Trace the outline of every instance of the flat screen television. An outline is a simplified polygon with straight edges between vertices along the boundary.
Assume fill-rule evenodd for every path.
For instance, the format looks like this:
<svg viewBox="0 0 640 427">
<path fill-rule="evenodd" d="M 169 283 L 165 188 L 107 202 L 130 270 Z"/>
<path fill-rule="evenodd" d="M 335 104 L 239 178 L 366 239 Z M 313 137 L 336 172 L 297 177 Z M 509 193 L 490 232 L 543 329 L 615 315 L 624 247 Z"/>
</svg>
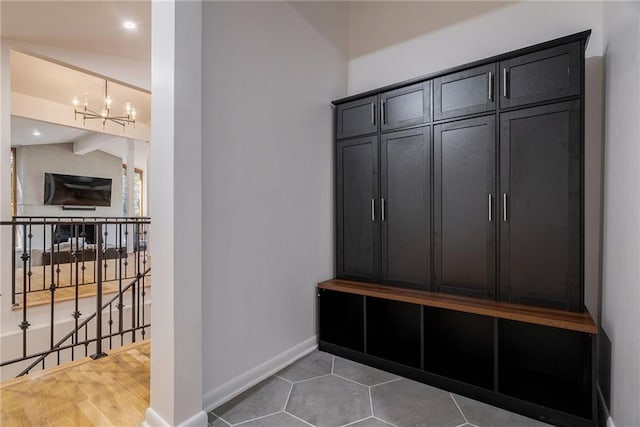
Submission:
<svg viewBox="0 0 640 427">
<path fill-rule="evenodd" d="M 112 179 L 108 178 L 90 177 L 49 173 L 45 173 L 44 186 L 44 205 L 90 206 L 111 206 L 111 201 Z"/>
</svg>

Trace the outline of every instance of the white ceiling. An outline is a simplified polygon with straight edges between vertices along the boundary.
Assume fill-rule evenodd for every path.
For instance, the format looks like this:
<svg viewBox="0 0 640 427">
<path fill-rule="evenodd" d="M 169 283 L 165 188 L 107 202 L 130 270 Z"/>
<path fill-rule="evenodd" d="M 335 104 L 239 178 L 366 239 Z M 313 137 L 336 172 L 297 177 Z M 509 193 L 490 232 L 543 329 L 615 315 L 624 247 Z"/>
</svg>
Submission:
<svg viewBox="0 0 640 427">
<path fill-rule="evenodd" d="M 122 137 L 116 137 L 112 135 L 99 133 L 26 118 L 15 116 L 11 116 L 11 145 L 15 147 L 19 146 L 70 143 L 86 140 L 91 140 L 91 151 L 100 150 L 120 158 L 126 161 L 128 149 L 126 139 Z M 135 159 L 136 166 L 145 169 L 148 155 L 148 145 L 145 141 L 135 140 Z M 34 129 L 39 132 L 40 136 L 33 136 Z"/>
<path fill-rule="evenodd" d="M 11 146 L 35 145 L 73 142 L 92 133 L 91 131 L 63 126 L 56 124 L 20 117 L 12 116 L 11 121 Z M 40 132 L 40 136 L 34 136 L 33 133 L 36 130 Z"/>
<path fill-rule="evenodd" d="M 72 99 L 76 95 L 82 104 L 84 94 L 88 94 L 89 108 L 99 113 L 104 105 L 105 80 L 101 78 L 18 52 L 12 50 L 10 59 L 11 67 L 11 91 L 63 104 L 69 105 L 70 110 L 69 114 L 73 114 Z M 113 114 L 119 114 L 124 113 L 125 102 L 130 102 L 137 112 L 137 120 L 142 123 L 149 124 L 151 112 L 150 113 L 151 95 L 145 92 L 127 87 L 113 82 L 108 82 L 108 92 L 113 102 L 112 106 Z"/>
<path fill-rule="evenodd" d="M 102 0 L 84 1 L 13 1 L 1 0 L 2 16 L 0 28 L 2 37 L 17 40 L 63 48 L 80 50 L 140 60 L 150 62 L 151 52 L 151 1 L 106 1 Z M 137 30 L 127 31 L 121 26 L 126 19 L 137 23 Z"/>
</svg>

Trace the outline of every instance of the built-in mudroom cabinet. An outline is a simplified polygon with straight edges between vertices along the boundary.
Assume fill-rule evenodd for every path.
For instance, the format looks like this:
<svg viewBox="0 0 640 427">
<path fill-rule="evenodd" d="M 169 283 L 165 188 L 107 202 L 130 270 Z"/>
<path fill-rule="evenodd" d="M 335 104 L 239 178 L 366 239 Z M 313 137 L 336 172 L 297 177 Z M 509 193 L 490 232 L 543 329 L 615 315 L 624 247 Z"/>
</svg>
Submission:
<svg viewBox="0 0 640 427">
<path fill-rule="evenodd" d="M 584 305 L 584 52 L 591 31 L 587 31 L 335 101 L 336 278 L 318 284 L 320 349 L 496 405 L 555 425 L 596 425 L 595 344 L 597 328 Z"/>
</svg>

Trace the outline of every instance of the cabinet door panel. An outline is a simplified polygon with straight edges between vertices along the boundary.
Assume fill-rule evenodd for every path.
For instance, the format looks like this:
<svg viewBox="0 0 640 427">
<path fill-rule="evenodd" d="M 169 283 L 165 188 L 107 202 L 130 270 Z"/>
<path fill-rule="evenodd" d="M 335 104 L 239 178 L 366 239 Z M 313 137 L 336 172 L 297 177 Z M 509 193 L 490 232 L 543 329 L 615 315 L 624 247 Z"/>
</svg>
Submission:
<svg viewBox="0 0 640 427">
<path fill-rule="evenodd" d="M 437 120 L 488 111 L 495 109 L 495 80 L 496 64 L 487 65 L 440 77 L 434 80 L 434 119 Z"/>
<path fill-rule="evenodd" d="M 425 82 L 414 85 L 387 92 L 380 95 L 381 105 L 381 130 L 383 131 L 425 123 L 430 121 L 430 82 Z"/>
<path fill-rule="evenodd" d="M 483 298 L 489 298 L 495 296 L 495 225 L 496 221 L 495 202 L 495 115 L 434 126 L 434 262 L 435 284 L 438 291 Z"/>
<path fill-rule="evenodd" d="M 581 82 L 580 64 L 581 52 L 581 45 L 579 41 L 573 43 L 518 57 L 500 63 L 501 83 L 500 107 L 505 108 L 580 94 Z"/>
<path fill-rule="evenodd" d="M 376 105 L 377 101 L 377 97 L 373 96 L 367 98 L 336 106 L 336 136 L 338 139 L 373 133 L 377 131 Z"/>
<path fill-rule="evenodd" d="M 424 289 L 429 288 L 430 276 L 430 153 L 430 127 L 420 128 L 383 135 L 381 142 L 381 194 L 384 212 L 382 223 L 382 260 L 383 280 L 389 283 L 401 284 Z"/>
<path fill-rule="evenodd" d="M 338 214 L 337 227 L 337 264 L 339 277 L 366 280 L 371 280 L 377 277 L 378 260 L 379 223 L 377 218 L 378 202 L 378 151 L 377 136 L 340 142 L 337 146 L 337 210 Z"/>
<path fill-rule="evenodd" d="M 502 199 L 501 238 L 501 300 L 572 310 L 582 310 L 581 236 L 582 216 L 580 121 L 580 101 L 574 101 L 504 113 L 501 117 L 501 194 L 506 196 L 506 207 Z"/>
</svg>

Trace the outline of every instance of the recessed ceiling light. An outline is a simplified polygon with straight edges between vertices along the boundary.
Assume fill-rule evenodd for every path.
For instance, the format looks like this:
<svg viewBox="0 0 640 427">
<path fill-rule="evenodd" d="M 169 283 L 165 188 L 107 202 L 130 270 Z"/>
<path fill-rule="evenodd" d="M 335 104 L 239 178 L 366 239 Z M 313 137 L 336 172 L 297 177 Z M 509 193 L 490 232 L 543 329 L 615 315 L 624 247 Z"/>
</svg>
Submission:
<svg viewBox="0 0 640 427">
<path fill-rule="evenodd" d="M 32 134 L 37 137 L 41 135 L 41 134 L 38 130 L 34 130 Z"/>
<path fill-rule="evenodd" d="M 131 21 L 124 21 L 123 23 L 123 27 L 128 30 L 133 30 L 137 28 L 137 24 L 135 22 Z"/>
</svg>

